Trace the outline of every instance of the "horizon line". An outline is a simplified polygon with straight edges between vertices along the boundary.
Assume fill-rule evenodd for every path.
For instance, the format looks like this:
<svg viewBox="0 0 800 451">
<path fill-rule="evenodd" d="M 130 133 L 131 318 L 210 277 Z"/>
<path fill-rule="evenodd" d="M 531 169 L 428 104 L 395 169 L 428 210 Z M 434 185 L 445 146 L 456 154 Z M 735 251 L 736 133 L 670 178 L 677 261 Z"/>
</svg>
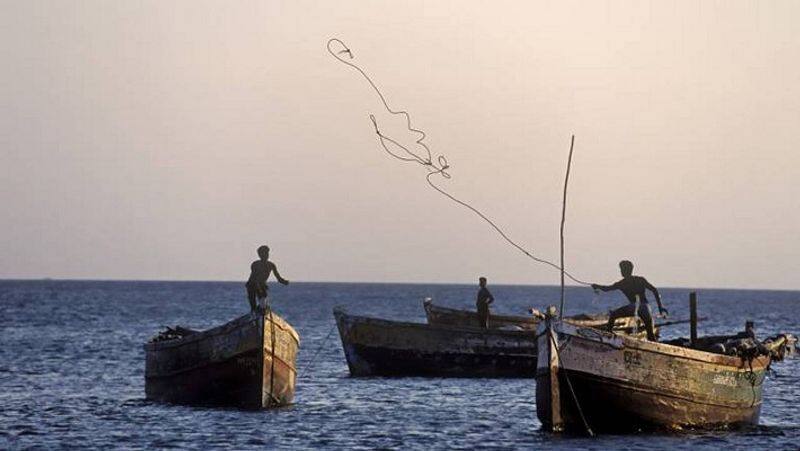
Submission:
<svg viewBox="0 0 800 451">
<path fill-rule="evenodd" d="M 80 282 L 124 282 L 199 283 L 245 283 L 245 280 L 199 279 L 118 279 L 114 278 L 106 279 L 82 278 L 36 277 L 14 277 L 8 278 L 0 277 L 0 282 L 26 282 L 49 281 Z M 322 283 L 331 284 L 398 285 L 474 285 L 470 282 L 426 282 L 404 281 L 350 281 L 305 280 L 301 281 L 289 281 L 296 284 L 318 284 Z M 658 289 L 683 290 L 710 290 L 767 291 L 799 292 L 800 288 L 772 288 L 714 287 L 702 287 L 662 286 Z M 559 287 L 560 285 L 554 284 L 516 283 L 497 283 L 493 286 L 519 286 L 542 287 Z M 582 285 L 572 284 L 565 284 L 565 288 L 589 288 Z"/>
</svg>

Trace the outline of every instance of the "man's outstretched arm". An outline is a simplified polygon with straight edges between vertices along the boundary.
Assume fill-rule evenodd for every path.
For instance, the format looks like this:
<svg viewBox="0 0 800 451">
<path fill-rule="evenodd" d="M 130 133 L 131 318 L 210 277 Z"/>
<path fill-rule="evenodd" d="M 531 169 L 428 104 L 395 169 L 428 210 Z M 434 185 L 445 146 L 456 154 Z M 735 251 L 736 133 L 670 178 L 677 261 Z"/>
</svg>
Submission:
<svg viewBox="0 0 800 451">
<path fill-rule="evenodd" d="M 289 284 L 289 280 L 283 278 L 280 274 L 277 267 L 273 262 L 272 264 L 272 268 L 276 278 L 278 282 L 284 285 L 288 285 Z"/>
<path fill-rule="evenodd" d="M 646 289 L 650 290 L 654 294 L 659 310 L 659 312 L 663 314 L 668 315 L 668 310 L 663 307 L 660 294 L 656 288 L 645 279 L 644 280 Z"/>
<path fill-rule="evenodd" d="M 610 285 L 591 284 L 592 289 L 596 290 L 600 290 L 605 292 L 610 291 L 617 289 L 618 289 L 618 282 L 611 285 Z"/>
</svg>

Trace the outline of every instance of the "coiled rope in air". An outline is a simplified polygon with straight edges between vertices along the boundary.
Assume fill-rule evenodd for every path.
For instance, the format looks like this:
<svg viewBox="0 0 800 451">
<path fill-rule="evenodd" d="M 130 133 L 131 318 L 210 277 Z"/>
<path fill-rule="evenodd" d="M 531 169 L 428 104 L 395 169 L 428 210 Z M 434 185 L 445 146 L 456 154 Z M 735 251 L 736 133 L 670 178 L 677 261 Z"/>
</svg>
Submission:
<svg viewBox="0 0 800 451">
<path fill-rule="evenodd" d="M 427 170 L 426 181 L 430 187 L 452 201 L 466 208 L 489 224 L 507 243 L 521 252 L 533 261 L 547 265 L 561 272 L 561 266 L 550 261 L 536 256 L 513 240 L 491 219 L 482 212 L 468 203 L 454 196 L 433 182 L 432 177 L 439 176 L 446 180 L 451 178 L 448 161 L 444 155 L 440 155 L 434 160 L 430 148 L 423 142 L 426 137 L 425 132 L 412 126 L 409 113 L 402 110 L 392 110 L 383 94 L 374 82 L 360 66 L 351 61 L 353 57 L 351 49 L 342 41 L 336 38 L 331 38 L 327 43 L 327 50 L 335 59 L 359 72 L 377 94 L 386 110 L 393 115 L 399 115 L 404 116 L 407 130 L 419 136 L 414 142 L 422 149 L 422 153 L 417 153 L 388 136 L 381 131 L 375 116 L 370 113 L 369 118 L 379 139 L 381 145 L 385 152 L 396 159 L 406 162 L 412 162 L 423 166 Z M 579 279 L 564 270 L 564 275 L 576 283 L 587 286 L 591 284 Z M 394 152 L 388 148 L 387 143 L 394 145 L 400 152 Z M 337 50 L 333 49 L 332 45 L 337 45 L 342 48 Z M 347 55 L 346 59 L 343 55 Z"/>
<path fill-rule="evenodd" d="M 433 182 L 432 178 L 439 175 L 444 179 L 450 179 L 449 164 L 445 156 L 440 154 L 434 161 L 430 148 L 423 142 L 426 137 L 425 132 L 412 126 L 410 115 L 405 111 L 392 109 L 381 91 L 365 71 L 352 61 L 353 57 L 351 49 L 342 41 L 336 38 L 331 38 L 327 43 L 327 50 L 335 59 L 359 72 L 377 94 L 387 112 L 393 115 L 399 115 L 404 116 L 407 130 L 420 136 L 414 142 L 424 151 L 423 155 L 414 152 L 407 147 L 382 132 L 374 115 L 370 113 L 369 118 L 382 147 L 387 154 L 403 162 L 414 162 L 424 167 L 427 171 L 426 182 L 433 189 L 450 200 L 468 209 L 487 223 L 510 245 L 532 260 L 558 270 L 562 276 L 562 287 L 564 276 L 579 284 L 587 286 L 592 284 L 577 278 L 564 269 L 563 264 L 559 265 L 548 260 L 537 257 L 508 236 L 503 229 L 485 214 L 465 201 L 454 196 Z M 565 373 L 568 386 L 577 406 L 587 432 L 590 436 L 594 435 L 585 418 L 569 378 Z M 394 152 L 388 148 L 387 143 L 394 145 L 400 152 Z M 562 258 L 563 260 L 563 225 L 564 219 L 562 213 Z M 342 47 L 336 51 L 331 46 L 335 44 Z M 557 345 L 556 351 L 559 361 L 561 361 Z M 562 311 L 563 309 L 563 293 L 562 295 Z M 346 53 L 347 59 L 343 57 Z"/>
</svg>

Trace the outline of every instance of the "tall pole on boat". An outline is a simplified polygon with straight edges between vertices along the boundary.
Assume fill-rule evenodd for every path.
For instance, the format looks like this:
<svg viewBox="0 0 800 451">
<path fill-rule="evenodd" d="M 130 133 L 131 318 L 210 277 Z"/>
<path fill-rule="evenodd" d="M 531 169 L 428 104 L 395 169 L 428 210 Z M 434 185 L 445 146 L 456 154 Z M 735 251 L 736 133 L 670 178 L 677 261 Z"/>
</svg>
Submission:
<svg viewBox="0 0 800 451">
<path fill-rule="evenodd" d="M 562 203 L 562 213 L 560 227 L 560 303 L 559 316 L 564 317 L 565 285 L 564 258 L 564 233 L 566 209 L 567 191 L 575 138 L 574 133 L 571 137 L 570 147 L 564 185 Z"/>
<path fill-rule="evenodd" d="M 690 296 L 689 300 L 690 304 L 690 346 L 694 347 L 697 343 L 697 324 L 698 320 L 697 313 L 697 296 L 696 292 L 690 292 Z"/>
</svg>

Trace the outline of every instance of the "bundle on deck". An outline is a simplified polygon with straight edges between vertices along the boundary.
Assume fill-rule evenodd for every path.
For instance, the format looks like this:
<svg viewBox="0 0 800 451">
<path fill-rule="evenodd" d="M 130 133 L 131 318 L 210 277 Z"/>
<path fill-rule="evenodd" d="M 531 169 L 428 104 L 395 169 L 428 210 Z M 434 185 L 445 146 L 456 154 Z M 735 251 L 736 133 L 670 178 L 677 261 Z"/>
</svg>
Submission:
<svg viewBox="0 0 800 451">
<path fill-rule="evenodd" d="M 197 331 L 186 328 L 179 326 L 175 326 L 174 328 L 170 327 L 167 327 L 157 335 L 150 339 L 150 343 L 166 341 L 184 338 L 185 337 L 197 333 Z"/>
<path fill-rule="evenodd" d="M 747 331 L 735 335 L 725 336 L 710 336 L 698 338 L 693 346 L 688 338 L 683 338 L 667 341 L 665 343 L 683 347 L 691 348 L 712 353 L 736 356 L 749 359 L 762 355 L 769 355 L 774 361 L 781 361 L 786 357 L 795 353 L 797 338 L 791 334 L 779 334 L 760 341 Z"/>
</svg>

